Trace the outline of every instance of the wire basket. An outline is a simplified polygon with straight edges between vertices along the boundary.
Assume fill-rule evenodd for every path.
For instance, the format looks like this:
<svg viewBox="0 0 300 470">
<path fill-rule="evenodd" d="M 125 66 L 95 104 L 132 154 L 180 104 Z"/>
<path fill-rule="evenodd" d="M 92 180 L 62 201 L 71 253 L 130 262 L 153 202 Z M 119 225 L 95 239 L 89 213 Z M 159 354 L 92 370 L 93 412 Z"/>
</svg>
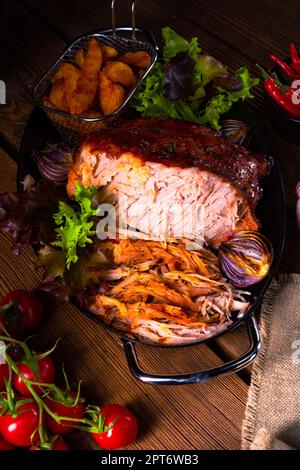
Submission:
<svg viewBox="0 0 300 470">
<path fill-rule="evenodd" d="M 113 122 L 121 116 L 129 101 L 141 83 L 145 78 L 152 68 L 157 58 L 158 49 L 154 35 L 149 31 L 143 28 L 136 28 L 135 23 L 135 1 L 132 2 L 132 26 L 116 28 L 115 21 L 115 0 L 112 0 L 112 28 L 93 33 L 80 37 L 76 40 L 66 49 L 35 86 L 33 94 L 34 100 L 39 107 L 43 109 L 62 137 L 69 144 L 75 144 L 81 136 L 98 130 Z M 86 51 L 88 46 L 89 40 L 95 38 L 99 44 L 104 45 L 112 46 L 120 53 L 133 52 L 142 50 L 149 53 L 151 60 L 150 65 L 133 89 L 129 92 L 121 106 L 112 113 L 101 117 L 86 117 L 74 115 L 45 106 L 42 102 L 43 97 L 48 93 L 51 85 L 51 79 L 62 62 L 69 62 L 74 63 L 76 52 L 81 48 Z"/>
</svg>

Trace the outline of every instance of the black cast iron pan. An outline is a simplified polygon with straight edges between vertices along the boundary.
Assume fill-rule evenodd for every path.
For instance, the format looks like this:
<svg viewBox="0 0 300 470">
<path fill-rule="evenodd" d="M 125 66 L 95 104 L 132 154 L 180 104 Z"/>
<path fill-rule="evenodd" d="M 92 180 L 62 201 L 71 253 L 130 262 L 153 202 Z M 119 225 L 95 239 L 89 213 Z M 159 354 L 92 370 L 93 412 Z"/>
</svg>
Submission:
<svg viewBox="0 0 300 470">
<path fill-rule="evenodd" d="M 98 317 L 85 310 L 79 309 L 85 314 L 98 323 L 121 337 L 129 367 L 133 375 L 144 382 L 152 384 L 171 385 L 197 383 L 202 383 L 218 375 L 236 372 L 243 368 L 253 361 L 260 349 L 260 339 L 256 321 L 254 317 L 254 313 L 261 303 L 264 294 L 278 267 L 284 243 L 285 225 L 285 206 L 283 185 L 278 163 L 274 161 L 270 174 L 262 181 L 263 191 L 263 196 L 258 204 L 256 213 L 262 224 L 262 231 L 272 243 L 274 252 L 274 259 L 268 276 L 262 281 L 250 289 L 253 297 L 250 309 L 240 318 L 233 318 L 233 322 L 225 331 L 218 333 L 208 339 L 194 343 L 174 346 L 150 343 L 129 337 L 117 330 L 106 325 Z M 246 353 L 235 359 L 211 369 L 199 371 L 193 373 L 177 375 L 160 375 L 150 374 L 140 368 L 134 347 L 139 344 L 160 348 L 165 347 L 197 347 L 198 344 L 214 340 L 218 336 L 241 326 L 241 324 L 246 324 L 250 340 L 250 348 Z M 39 175 L 37 168 L 31 156 L 33 150 L 43 149 L 47 143 L 58 143 L 61 139 L 50 122 L 39 108 L 35 107 L 28 121 L 24 134 L 19 155 L 18 176 L 18 183 L 23 180 L 25 175 L 30 173 L 37 179 Z M 233 111 L 229 117 L 243 120 L 251 127 L 253 134 L 251 146 L 251 150 L 261 153 L 270 154 L 269 149 L 256 118 L 251 114 L 245 105 L 236 105 Z"/>
</svg>

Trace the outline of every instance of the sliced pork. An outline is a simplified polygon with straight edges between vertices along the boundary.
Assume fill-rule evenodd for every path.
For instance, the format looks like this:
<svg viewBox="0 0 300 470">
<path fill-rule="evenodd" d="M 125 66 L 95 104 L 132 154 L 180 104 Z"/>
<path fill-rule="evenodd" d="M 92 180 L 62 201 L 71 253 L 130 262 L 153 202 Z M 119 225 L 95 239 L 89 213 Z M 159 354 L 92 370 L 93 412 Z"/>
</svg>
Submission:
<svg viewBox="0 0 300 470">
<path fill-rule="evenodd" d="M 270 164 L 267 157 L 251 153 L 242 147 L 233 145 L 223 139 L 216 133 L 206 128 L 186 122 L 169 120 L 138 119 L 126 121 L 117 127 L 107 129 L 86 139 L 70 171 L 67 188 L 69 196 L 74 196 L 77 181 L 85 186 L 93 185 L 101 189 L 100 200 L 113 203 L 117 210 L 119 218 L 119 233 L 128 226 L 137 231 L 133 237 L 156 239 L 185 239 L 193 241 L 204 241 L 208 244 L 216 246 L 239 228 L 253 230 L 259 227 L 254 215 L 255 205 L 260 195 L 259 180 L 268 173 Z"/>
<path fill-rule="evenodd" d="M 231 316 L 233 312 L 243 314 L 249 306 L 249 302 L 222 277 L 218 263 L 218 259 L 211 251 L 204 249 L 193 251 L 187 250 L 184 244 L 134 240 L 127 239 L 111 242 L 98 242 L 98 248 L 107 256 L 107 264 L 99 274 L 101 285 L 99 292 L 88 302 L 87 307 L 106 323 L 125 332 L 140 338 L 167 344 L 184 343 L 204 339 L 228 327 L 232 323 Z"/>
</svg>

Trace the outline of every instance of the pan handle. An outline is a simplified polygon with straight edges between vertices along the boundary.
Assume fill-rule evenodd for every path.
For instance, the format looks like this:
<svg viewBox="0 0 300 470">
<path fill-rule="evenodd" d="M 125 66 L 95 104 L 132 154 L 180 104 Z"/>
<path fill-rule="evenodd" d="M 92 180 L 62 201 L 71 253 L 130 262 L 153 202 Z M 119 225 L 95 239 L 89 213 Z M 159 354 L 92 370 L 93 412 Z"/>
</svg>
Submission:
<svg viewBox="0 0 300 470">
<path fill-rule="evenodd" d="M 146 383 L 156 385 L 179 385 L 195 383 L 203 383 L 217 376 L 236 372 L 250 364 L 255 358 L 260 348 L 260 338 L 257 323 L 253 315 L 252 315 L 247 322 L 248 333 L 250 338 L 250 347 L 248 351 L 240 357 L 218 366 L 207 370 L 186 374 L 163 376 L 165 375 L 160 375 L 150 374 L 142 370 L 139 365 L 135 349 L 134 343 L 122 337 L 122 341 L 129 368 L 134 377 Z"/>
</svg>

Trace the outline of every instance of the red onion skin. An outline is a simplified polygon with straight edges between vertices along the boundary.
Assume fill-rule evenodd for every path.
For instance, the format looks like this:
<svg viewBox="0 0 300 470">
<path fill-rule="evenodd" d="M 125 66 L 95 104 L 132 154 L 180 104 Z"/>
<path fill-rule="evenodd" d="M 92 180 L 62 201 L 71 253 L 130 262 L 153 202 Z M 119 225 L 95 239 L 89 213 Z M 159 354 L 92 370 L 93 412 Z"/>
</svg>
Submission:
<svg viewBox="0 0 300 470">
<path fill-rule="evenodd" d="M 242 269 L 237 266 L 232 266 L 231 262 L 226 257 L 226 255 L 220 254 L 219 256 L 220 258 L 222 269 L 224 273 L 228 278 L 233 285 L 238 288 L 246 288 L 257 283 L 263 279 L 261 277 L 257 277 L 246 275 L 244 274 Z"/>
<path fill-rule="evenodd" d="M 37 165 L 42 176 L 56 184 L 64 184 L 67 178 L 68 172 L 72 162 L 72 155 L 70 150 L 61 149 L 57 146 L 52 145 L 48 144 L 44 150 L 38 152 L 34 151 L 33 154 L 33 158 Z"/>
<path fill-rule="evenodd" d="M 261 281 L 267 274 L 268 269 L 266 271 L 264 275 L 261 275 L 258 269 L 257 274 L 246 272 L 245 266 L 243 260 L 243 255 L 250 258 L 249 262 L 251 265 L 251 260 L 258 260 L 262 259 L 262 262 L 267 263 L 268 268 L 269 268 L 272 262 L 273 252 L 270 242 L 261 234 L 257 232 L 245 231 L 241 231 L 232 235 L 230 239 L 226 241 L 220 246 L 219 255 L 219 259 L 222 271 L 234 286 L 241 288 L 246 288 Z M 238 262 L 239 256 L 241 256 L 242 265 Z"/>
</svg>

